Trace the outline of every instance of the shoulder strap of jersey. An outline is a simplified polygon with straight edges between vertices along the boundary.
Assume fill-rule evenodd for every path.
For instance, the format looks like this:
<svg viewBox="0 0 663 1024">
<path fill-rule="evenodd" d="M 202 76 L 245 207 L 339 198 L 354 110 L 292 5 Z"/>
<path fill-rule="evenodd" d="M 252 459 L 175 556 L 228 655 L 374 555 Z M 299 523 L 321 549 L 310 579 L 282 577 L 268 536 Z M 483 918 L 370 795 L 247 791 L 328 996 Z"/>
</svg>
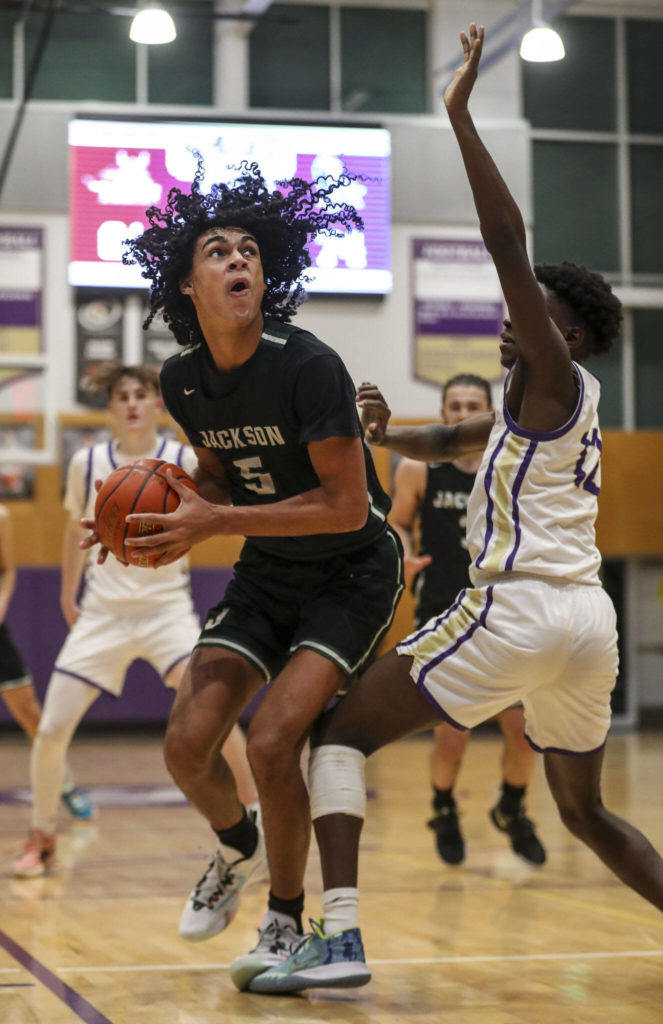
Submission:
<svg viewBox="0 0 663 1024">
<path fill-rule="evenodd" d="M 266 319 L 263 328 L 261 339 L 261 343 L 270 347 L 283 348 L 289 339 L 293 334 L 301 331 L 301 328 L 293 324 L 288 324 L 272 319 Z"/>
</svg>

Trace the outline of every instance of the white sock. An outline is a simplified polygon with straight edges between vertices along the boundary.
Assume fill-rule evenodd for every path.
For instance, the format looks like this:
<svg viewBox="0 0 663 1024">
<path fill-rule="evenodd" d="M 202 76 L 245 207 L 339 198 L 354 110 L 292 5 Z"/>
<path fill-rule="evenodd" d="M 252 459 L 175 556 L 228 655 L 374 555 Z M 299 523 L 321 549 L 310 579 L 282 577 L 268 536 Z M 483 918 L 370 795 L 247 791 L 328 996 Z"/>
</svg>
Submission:
<svg viewBox="0 0 663 1024">
<path fill-rule="evenodd" d="M 358 927 L 358 889 L 353 887 L 344 887 L 331 889 L 324 891 L 322 904 L 323 914 L 323 930 L 325 935 L 331 935 L 344 930 Z"/>
</svg>

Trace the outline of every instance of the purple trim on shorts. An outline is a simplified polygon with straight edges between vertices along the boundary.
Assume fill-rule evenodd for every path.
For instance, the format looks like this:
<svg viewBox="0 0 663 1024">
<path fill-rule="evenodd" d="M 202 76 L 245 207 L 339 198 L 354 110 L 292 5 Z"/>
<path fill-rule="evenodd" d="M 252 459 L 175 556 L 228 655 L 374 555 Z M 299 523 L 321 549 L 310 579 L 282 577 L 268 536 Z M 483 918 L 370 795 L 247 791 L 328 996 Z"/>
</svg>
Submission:
<svg viewBox="0 0 663 1024">
<path fill-rule="evenodd" d="M 504 432 L 495 448 L 484 477 L 484 487 L 487 497 L 486 517 L 487 525 L 485 541 L 483 549 L 475 562 L 475 566 L 479 568 L 483 559 L 484 559 L 493 533 L 493 525 L 492 518 L 494 507 L 494 502 L 490 494 L 495 460 L 504 444 L 509 432 L 507 428 Z"/>
<path fill-rule="evenodd" d="M 417 687 L 422 695 L 434 709 L 439 716 L 451 726 L 459 731 L 468 732 L 469 728 L 462 725 L 454 720 L 438 703 L 427 690 L 417 685 Z"/>
<path fill-rule="evenodd" d="M 425 678 L 429 671 L 438 665 L 448 657 L 457 651 L 474 633 L 479 628 L 485 626 L 488 612 L 492 604 L 493 598 L 493 585 L 486 587 L 486 604 L 479 618 L 473 622 L 467 631 L 455 641 L 455 643 L 427 664 L 421 671 L 417 680 L 416 684 L 419 689 L 423 691 L 424 687 Z"/>
<path fill-rule="evenodd" d="M 80 681 L 92 687 L 100 692 L 108 695 L 118 700 L 118 695 L 115 694 L 103 687 L 99 684 L 75 672 L 61 668 L 56 664 L 53 669 L 53 671 Z"/>
<path fill-rule="evenodd" d="M 527 430 L 519 426 L 511 416 L 507 407 L 508 376 L 504 386 L 503 411 L 505 421 L 509 429 L 516 435 L 527 439 L 543 441 L 557 439 L 570 431 L 576 423 L 579 417 L 584 399 L 585 390 L 583 377 L 577 364 L 572 361 L 571 365 L 575 368 L 580 384 L 580 390 L 577 405 L 570 419 L 558 429 L 548 432 Z"/>
<path fill-rule="evenodd" d="M 521 531 L 519 515 L 518 496 L 525 476 L 537 447 L 537 441 L 531 441 L 527 451 L 516 476 L 512 489 L 511 497 L 512 501 L 512 518 L 514 526 L 515 536 L 515 541 L 511 552 L 506 561 L 505 568 L 508 571 L 512 569 L 514 560 L 520 544 L 521 538 Z"/>
<path fill-rule="evenodd" d="M 562 748 L 550 747 L 541 747 L 534 743 L 529 736 L 525 732 L 525 738 L 534 751 L 541 754 L 549 753 L 577 757 L 590 756 L 599 752 L 606 746 L 607 738 L 597 747 L 587 751 L 573 751 Z"/>
<path fill-rule="evenodd" d="M 88 1024 L 113 1024 L 110 1020 L 89 1003 L 86 999 L 65 983 L 26 950 L 11 939 L 4 931 L 0 930 L 0 946 L 27 971 L 76 1014 L 78 1018 Z"/>
<path fill-rule="evenodd" d="M 85 504 L 87 504 L 91 493 L 92 483 L 92 472 L 93 448 L 89 448 L 88 453 L 85 488 Z"/>
<path fill-rule="evenodd" d="M 395 646 L 397 648 L 403 645 L 407 645 L 418 640 L 429 632 L 434 632 L 441 623 L 459 607 L 466 593 L 466 589 L 463 589 L 458 596 L 453 604 L 444 612 L 434 620 L 434 625 L 429 628 L 422 628 L 419 632 L 409 636 Z"/>
</svg>

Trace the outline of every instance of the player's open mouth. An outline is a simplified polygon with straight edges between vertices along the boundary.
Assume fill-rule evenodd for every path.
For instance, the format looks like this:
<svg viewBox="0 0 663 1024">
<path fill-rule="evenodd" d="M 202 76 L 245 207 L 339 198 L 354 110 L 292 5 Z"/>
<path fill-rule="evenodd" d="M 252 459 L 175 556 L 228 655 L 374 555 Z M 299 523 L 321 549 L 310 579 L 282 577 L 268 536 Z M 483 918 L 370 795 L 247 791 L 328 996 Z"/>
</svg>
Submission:
<svg viewBox="0 0 663 1024">
<path fill-rule="evenodd" d="M 233 284 L 231 289 L 231 293 L 236 294 L 245 294 L 248 290 L 248 284 L 244 281 L 238 281 Z"/>
</svg>

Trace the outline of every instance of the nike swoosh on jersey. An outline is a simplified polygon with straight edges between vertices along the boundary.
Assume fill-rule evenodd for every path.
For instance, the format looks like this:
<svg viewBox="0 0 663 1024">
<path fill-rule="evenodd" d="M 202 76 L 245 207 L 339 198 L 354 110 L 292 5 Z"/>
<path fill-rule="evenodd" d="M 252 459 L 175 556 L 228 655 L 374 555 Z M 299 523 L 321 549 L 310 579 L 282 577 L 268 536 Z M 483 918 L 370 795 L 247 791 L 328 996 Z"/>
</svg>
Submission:
<svg viewBox="0 0 663 1024">
<path fill-rule="evenodd" d="M 185 395 L 190 395 L 194 393 L 195 392 L 195 388 L 191 388 L 189 389 L 185 387 L 183 390 Z"/>
</svg>

